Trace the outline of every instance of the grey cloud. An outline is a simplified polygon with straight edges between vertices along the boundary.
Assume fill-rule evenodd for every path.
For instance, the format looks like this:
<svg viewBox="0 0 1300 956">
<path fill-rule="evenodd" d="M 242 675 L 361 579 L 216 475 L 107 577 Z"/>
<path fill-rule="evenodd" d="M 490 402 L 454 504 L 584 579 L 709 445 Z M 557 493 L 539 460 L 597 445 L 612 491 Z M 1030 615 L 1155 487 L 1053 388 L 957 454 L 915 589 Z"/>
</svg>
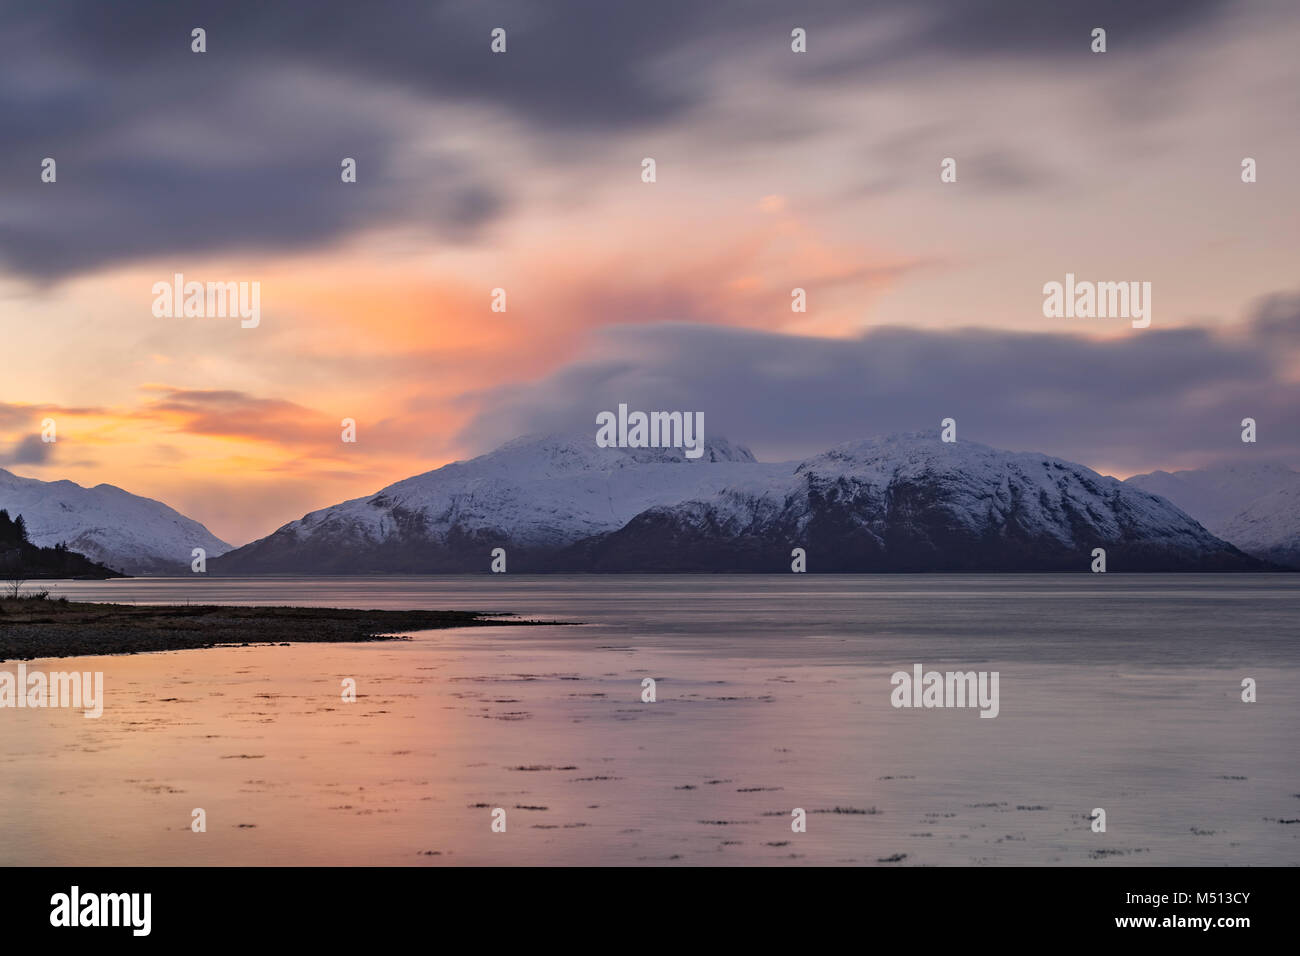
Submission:
<svg viewBox="0 0 1300 956">
<path fill-rule="evenodd" d="M 29 435 L 20 440 L 16 445 L 5 451 L 0 453 L 0 466 L 43 464 L 50 459 L 54 443 L 46 443 L 39 436 Z"/>
<path fill-rule="evenodd" d="M 957 56 L 980 52 L 1042 54 L 1073 45 L 1078 24 L 1102 19 L 1129 44 L 1155 42 L 1211 15 L 1220 4 L 1206 0 L 1056 4 L 951 0 L 865 5 L 854 0 L 816 0 L 795 6 L 777 0 L 616 2 L 608 0 L 478 0 L 280 3 L 246 0 L 25 3 L 0 3 L 6 27 L 0 38 L 0 260 L 29 277 L 55 278 L 143 255 L 227 249 L 271 249 L 312 245 L 375 223 L 424 224 L 455 242 L 470 239 L 509 208 L 508 185 L 488 181 L 464 160 L 436 156 L 415 175 L 392 160 L 416 137 L 439 129 L 412 129 L 408 116 L 380 108 L 363 92 L 398 91 L 421 103 L 487 106 L 506 111 L 554 143 L 573 135 L 606 134 L 681 117 L 713 92 L 703 86 L 714 61 L 734 57 L 746 64 L 753 48 L 782 48 L 796 19 L 815 35 L 903 9 L 916 20 L 912 32 L 887 54 L 890 64 L 930 51 Z M 361 182 L 342 191 L 336 163 L 344 155 L 359 159 Z M 666 56 L 698 50 L 699 69 L 662 74 Z M 488 53 L 489 31 L 498 25 L 509 29 L 509 53 L 500 57 Z M 38 182 L 39 161 L 47 155 L 59 161 L 60 179 L 54 187 Z M 855 73 L 883 65 L 849 50 L 840 66 Z M 200 57 L 189 51 L 190 29 L 205 28 L 209 51 Z M 1004 166 L 999 174 L 1009 184 L 1024 176 Z"/>
<path fill-rule="evenodd" d="M 604 332 L 593 355 L 536 384 L 504 387 L 476 396 L 480 410 L 460 437 L 481 450 L 522 433 L 593 429 L 596 413 L 626 401 L 631 408 L 703 411 L 708 431 L 749 445 L 761 459 L 799 458 L 846 440 L 913 429 L 937 429 L 945 416 L 957 419 L 961 437 L 1015 450 L 1042 451 L 1098 467 L 1144 471 L 1176 463 L 1180 468 L 1259 451 L 1300 462 L 1300 388 L 1283 377 L 1284 356 L 1265 341 L 1245 341 L 1199 328 L 1128 330 L 1117 338 L 1095 339 L 1072 333 L 1031 334 L 971 329 L 940 333 L 899 327 L 878 328 L 850 342 L 683 324 L 613 328 Z M 1248 415 L 1260 422 L 1260 446 L 1241 445 L 1239 421 Z"/>
<path fill-rule="evenodd" d="M 8 138 L 0 153 L 6 174 L 0 182 L 0 257 L 12 268 L 31 277 L 52 278 L 142 256 L 230 249 L 269 250 L 325 242 L 348 231 L 376 223 L 420 223 L 450 239 L 464 239 L 502 213 L 506 197 L 459 159 L 435 155 L 424 162 L 418 182 L 393 172 L 406 133 L 395 121 L 366 112 L 366 100 L 309 95 L 273 85 L 265 90 L 248 77 L 224 75 L 202 83 L 183 69 L 174 76 L 126 77 L 117 89 L 84 91 L 95 104 L 94 119 L 79 126 L 79 109 L 64 115 L 58 102 L 46 104 L 46 114 L 27 120 L 26 138 Z M 358 160 L 359 182 L 345 186 L 340 181 L 340 161 L 346 156 Z M 57 183 L 40 182 L 40 161 L 48 155 L 57 161 Z M 33 128 L 40 118 L 49 128 Z"/>
<path fill-rule="evenodd" d="M 1279 293 L 1265 298 L 1259 303 L 1253 317 L 1252 330 L 1265 342 L 1285 348 L 1300 349 L 1300 293 Z"/>
<path fill-rule="evenodd" d="M 958 52 L 1031 56 L 1054 56 L 1073 51 L 1083 57 L 1091 54 L 1088 43 L 1093 27 L 1107 29 L 1108 49 L 1123 50 L 1168 41 L 1189 27 L 1201 23 L 1229 7 L 1226 0 L 1068 0 L 1045 4 L 1042 0 L 947 0 L 919 5 L 927 14 L 917 38 L 918 43 Z"/>
<path fill-rule="evenodd" d="M 1012 191 L 1026 189 L 1040 189 L 1053 182 L 1052 176 L 1046 171 L 1027 161 L 1023 155 L 1007 150 L 995 149 L 976 156 L 962 164 L 965 181 L 996 190 Z"/>
</svg>

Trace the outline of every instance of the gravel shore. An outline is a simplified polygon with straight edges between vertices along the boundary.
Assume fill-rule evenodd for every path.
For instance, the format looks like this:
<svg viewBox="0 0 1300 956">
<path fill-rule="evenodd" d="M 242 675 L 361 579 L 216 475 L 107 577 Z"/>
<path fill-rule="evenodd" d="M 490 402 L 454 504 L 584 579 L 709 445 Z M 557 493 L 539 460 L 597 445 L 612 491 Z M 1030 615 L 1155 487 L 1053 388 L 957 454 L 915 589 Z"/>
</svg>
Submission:
<svg viewBox="0 0 1300 956">
<path fill-rule="evenodd" d="M 191 605 L 130 605 L 26 599 L 0 601 L 0 661 L 202 648 L 220 645 L 260 643 L 343 642 L 401 639 L 397 636 L 414 631 L 470 626 L 535 625 L 550 623 L 476 612 L 439 610 L 361 610 L 318 607 Z"/>
</svg>

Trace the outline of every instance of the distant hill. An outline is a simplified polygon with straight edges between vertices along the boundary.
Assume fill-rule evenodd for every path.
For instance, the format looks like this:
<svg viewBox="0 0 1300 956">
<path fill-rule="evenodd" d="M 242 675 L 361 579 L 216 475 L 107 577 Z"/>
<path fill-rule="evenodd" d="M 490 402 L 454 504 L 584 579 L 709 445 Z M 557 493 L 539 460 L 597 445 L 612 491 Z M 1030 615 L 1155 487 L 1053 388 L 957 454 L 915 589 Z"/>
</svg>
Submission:
<svg viewBox="0 0 1300 956">
<path fill-rule="evenodd" d="M 92 578 L 99 579 L 124 576 L 112 569 L 96 563 L 60 544 L 50 547 L 41 547 L 29 542 L 23 516 L 19 515 L 11 518 L 7 510 L 0 509 L 0 587 L 23 580 L 50 578 Z"/>
<path fill-rule="evenodd" d="M 203 547 L 208 557 L 228 551 L 230 547 L 198 522 L 153 499 L 135 495 L 107 483 L 88 488 L 67 480 L 49 482 L 18 476 L 0 468 L 0 507 L 24 516 L 29 538 L 36 545 L 49 546 L 61 543 L 99 563 L 133 574 L 189 574 L 192 548 Z"/>
<path fill-rule="evenodd" d="M 1171 473 L 1161 471 L 1130 477 L 1127 483 L 1167 498 L 1199 521 L 1210 531 L 1244 551 L 1259 558 L 1294 568 L 1300 568 L 1300 473 L 1277 463 L 1229 464 Z"/>
</svg>

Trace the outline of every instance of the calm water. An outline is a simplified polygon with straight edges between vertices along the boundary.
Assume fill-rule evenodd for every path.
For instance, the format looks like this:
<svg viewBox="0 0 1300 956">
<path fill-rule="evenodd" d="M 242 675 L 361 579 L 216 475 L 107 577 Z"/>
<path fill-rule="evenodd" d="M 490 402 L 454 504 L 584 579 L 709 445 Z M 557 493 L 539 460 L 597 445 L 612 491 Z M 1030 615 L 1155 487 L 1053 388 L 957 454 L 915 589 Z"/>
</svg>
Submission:
<svg viewBox="0 0 1300 956">
<path fill-rule="evenodd" d="M 75 600 L 460 608 L 584 622 L 581 626 L 428 631 L 401 642 L 231 648 L 76 660 L 77 669 L 104 671 L 107 703 L 99 721 L 65 710 L 0 710 L 0 864 L 669 864 L 796 863 L 874 865 L 1059 864 L 1294 864 L 1300 862 L 1300 776 L 1295 743 L 1300 726 L 1300 575 L 715 576 L 541 577 L 483 575 L 463 578 L 169 579 L 58 583 L 54 591 Z M 889 675 L 918 663 L 927 669 L 1000 672 L 1000 716 L 981 720 L 976 709 L 894 709 Z M 1107 810 L 1107 833 L 1092 833 L 1087 818 L 1097 806 Z M 1258 703 L 1240 701 L 1242 677 L 1258 681 Z M 791 833 L 790 812 L 807 810 L 807 833 Z M 656 679 L 658 701 L 641 702 L 641 681 Z M 190 831 L 192 809 L 206 810 L 207 832 Z M 506 833 L 491 832 L 491 812 L 506 809 Z M 345 677 L 357 682 L 356 703 L 339 699 Z M 31 670 L 74 667 L 66 661 L 28 663 Z"/>
</svg>

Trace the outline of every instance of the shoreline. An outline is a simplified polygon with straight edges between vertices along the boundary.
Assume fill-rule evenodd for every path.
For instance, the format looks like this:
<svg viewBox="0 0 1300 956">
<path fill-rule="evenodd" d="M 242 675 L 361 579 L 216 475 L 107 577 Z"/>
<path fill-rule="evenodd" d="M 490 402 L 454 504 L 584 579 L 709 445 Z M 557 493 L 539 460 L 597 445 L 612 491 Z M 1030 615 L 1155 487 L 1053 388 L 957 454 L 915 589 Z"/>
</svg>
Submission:
<svg viewBox="0 0 1300 956">
<path fill-rule="evenodd" d="M 575 622 L 518 619 L 502 613 L 446 610 L 369 610 L 323 607 L 204 605 L 135 605 L 22 598 L 0 600 L 0 662 L 53 658 L 123 654 L 261 644 L 365 642 L 408 639 L 406 632 L 465 627 L 519 626 L 556 626 Z"/>
</svg>

